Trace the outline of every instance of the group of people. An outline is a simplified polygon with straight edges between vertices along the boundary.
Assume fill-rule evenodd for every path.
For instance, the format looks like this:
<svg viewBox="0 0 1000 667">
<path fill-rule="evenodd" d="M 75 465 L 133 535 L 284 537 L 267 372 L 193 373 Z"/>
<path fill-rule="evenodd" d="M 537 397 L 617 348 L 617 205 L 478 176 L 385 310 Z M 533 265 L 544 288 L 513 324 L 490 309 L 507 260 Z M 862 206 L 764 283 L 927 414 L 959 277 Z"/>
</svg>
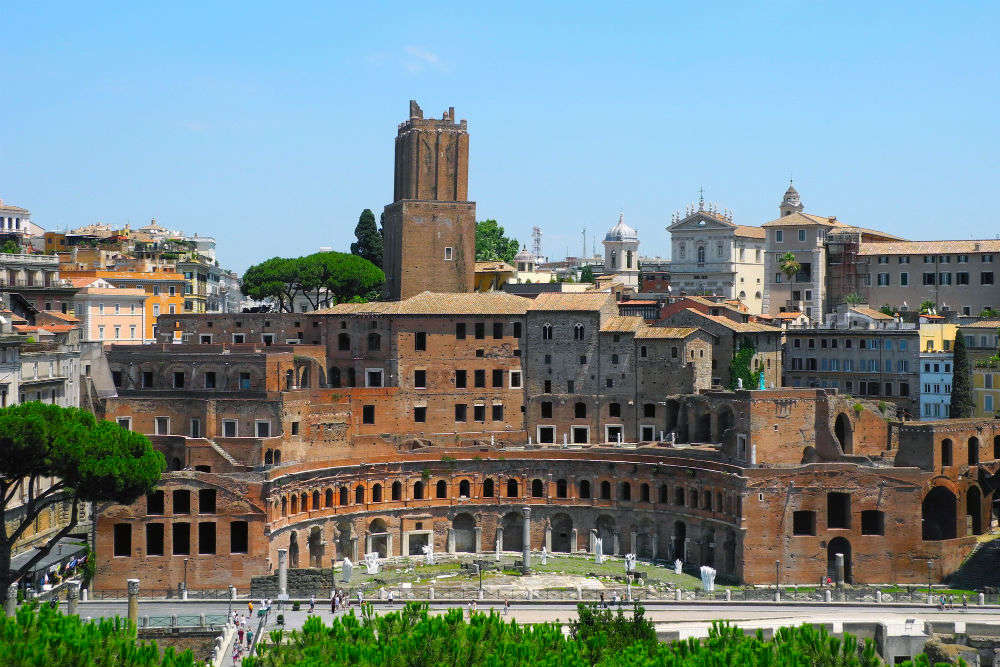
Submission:
<svg viewBox="0 0 1000 667">
<path fill-rule="evenodd" d="M 244 650 L 248 651 L 252 648 L 254 635 L 252 628 L 253 610 L 253 601 L 248 601 L 248 610 L 246 614 L 241 614 L 235 610 L 232 611 L 230 621 L 235 626 L 237 634 L 237 641 L 234 642 L 233 649 L 233 661 L 235 665 L 242 657 Z M 264 600 L 261 600 L 261 608 L 266 609 Z"/>
</svg>

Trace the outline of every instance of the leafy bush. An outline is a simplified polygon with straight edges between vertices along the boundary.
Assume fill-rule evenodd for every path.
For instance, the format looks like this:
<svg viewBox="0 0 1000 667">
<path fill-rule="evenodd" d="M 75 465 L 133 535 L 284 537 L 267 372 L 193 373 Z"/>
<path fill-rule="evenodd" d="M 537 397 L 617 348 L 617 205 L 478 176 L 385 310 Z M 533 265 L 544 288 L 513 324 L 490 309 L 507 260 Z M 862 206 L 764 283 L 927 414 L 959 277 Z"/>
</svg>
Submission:
<svg viewBox="0 0 1000 667">
<path fill-rule="evenodd" d="M 853 408 L 857 415 L 860 416 L 864 409 L 863 403 L 857 402 L 853 405 Z"/>
</svg>

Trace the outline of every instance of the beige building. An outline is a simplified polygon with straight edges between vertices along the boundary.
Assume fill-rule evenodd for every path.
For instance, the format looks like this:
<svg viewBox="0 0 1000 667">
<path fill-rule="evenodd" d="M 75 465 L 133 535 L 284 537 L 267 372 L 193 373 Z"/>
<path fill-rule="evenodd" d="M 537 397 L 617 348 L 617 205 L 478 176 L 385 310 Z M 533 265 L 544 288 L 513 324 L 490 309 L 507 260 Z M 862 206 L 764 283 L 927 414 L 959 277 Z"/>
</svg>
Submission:
<svg viewBox="0 0 1000 667">
<path fill-rule="evenodd" d="M 861 243 L 858 255 L 862 265 L 862 293 L 873 307 L 888 305 L 900 311 L 918 310 L 923 301 L 933 301 L 938 312 L 952 311 L 962 315 L 978 315 L 988 307 L 1000 311 L 1000 292 L 997 272 L 1000 268 L 1000 240 L 974 240 L 962 241 L 946 240 L 942 241 L 904 241 L 885 243 Z"/>
<path fill-rule="evenodd" d="M 712 295 L 732 299 L 738 299 L 746 305 L 751 313 L 762 313 L 764 290 L 764 267 L 765 229 L 734 224 L 732 214 L 719 210 L 700 199 L 697 206 L 691 206 L 684 214 L 676 213 L 671 224 L 667 229 L 671 236 L 671 290 L 674 295 Z"/>
<path fill-rule="evenodd" d="M 79 319 L 84 341 L 99 341 L 107 345 L 114 343 L 123 344 L 143 344 L 145 337 L 145 311 L 146 291 L 140 288 L 116 288 L 109 282 L 101 278 L 77 278 L 72 282 L 81 288 L 74 298 L 74 314 Z"/>
</svg>

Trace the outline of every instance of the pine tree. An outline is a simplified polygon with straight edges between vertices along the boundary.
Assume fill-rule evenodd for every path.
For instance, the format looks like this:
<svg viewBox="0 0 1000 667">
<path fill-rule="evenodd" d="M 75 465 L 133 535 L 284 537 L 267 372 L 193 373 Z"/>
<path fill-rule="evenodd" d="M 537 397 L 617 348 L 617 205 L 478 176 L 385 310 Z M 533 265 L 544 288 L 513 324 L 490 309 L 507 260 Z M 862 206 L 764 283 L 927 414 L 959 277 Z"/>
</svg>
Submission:
<svg viewBox="0 0 1000 667">
<path fill-rule="evenodd" d="M 971 370 L 966 348 L 964 335 L 957 334 L 953 346 L 953 361 L 952 365 L 953 375 L 950 411 L 950 417 L 955 418 L 972 417 L 975 405 L 971 384 Z"/>
<path fill-rule="evenodd" d="M 360 215 L 355 231 L 357 242 L 351 244 L 350 250 L 352 254 L 357 255 L 369 261 L 377 267 L 381 268 L 383 257 L 383 237 L 376 225 L 374 214 L 370 209 L 364 209 Z"/>
</svg>

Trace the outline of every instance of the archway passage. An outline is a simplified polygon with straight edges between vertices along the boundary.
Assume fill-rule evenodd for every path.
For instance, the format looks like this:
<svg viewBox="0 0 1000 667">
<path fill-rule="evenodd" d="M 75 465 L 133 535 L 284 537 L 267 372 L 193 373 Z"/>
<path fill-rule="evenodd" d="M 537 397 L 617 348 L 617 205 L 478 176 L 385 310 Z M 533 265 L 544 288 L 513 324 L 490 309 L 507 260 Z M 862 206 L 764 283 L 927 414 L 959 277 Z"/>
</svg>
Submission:
<svg viewBox="0 0 1000 667">
<path fill-rule="evenodd" d="M 975 486 L 970 486 L 967 492 L 966 503 L 966 513 L 969 519 L 970 528 L 973 534 L 978 535 L 983 534 L 982 509 L 982 496 L 979 488 Z"/>
<path fill-rule="evenodd" d="M 313 526 L 310 530 L 308 541 L 308 546 L 310 567 L 317 568 L 322 567 L 323 553 L 323 540 L 320 526 Z"/>
<path fill-rule="evenodd" d="M 516 512 L 508 512 L 503 518 L 501 523 L 503 530 L 502 550 L 506 551 L 521 551 L 523 548 L 523 518 L 521 514 Z"/>
<path fill-rule="evenodd" d="M 615 520 L 610 515 L 602 515 L 598 517 L 596 524 L 597 535 L 602 541 L 602 550 L 604 554 L 611 555 L 615 553 L 614 546 L 616 530 Z"/>
<path fill-rule="evenodd" d="M 735 419 L 733 411 L 730 407 L 726 406 L 720 412 L 718 420 L 718 426 L 719 440 L 723 441 L 728 430 L 733 428 Z"/>
<path fill-rule="evenodd" d="M 454 542 L 454 547 L 456 552 L 470 553 L 475 553 L 475 520 L 473 516 L 467 513 L 463 513 L 456 516 L 452 523 Z"/>
<path fill-rule="evenodd" d="M 937 540 L 952 539 L 956 537 L 956 496 L 948 489 L 938 485 L 926 495 L 922 503 L 922 520 L 923 524 L 922 535 L 922 540 Z"/>
<path fill-rule="evenodd" d="M 711 428 L 711 414 L 707 412 L 696 419 L 696 432 L 695 441 L 699 443 L 709 443 L 712 441 Z"/>
<path fill-rule="evenodd" d="M 673 543 L 673 558 L 684 560 L 685 558 L 686 524 L 682 521 L 675 521 L 672 539 Z"/>
<path fill-rule="evenodd" d="M 370 543 L 371 551 L 378 554 L 380 557 L 384 558 L 388 556 L 388 540 L 389 536 L 386 522 L 382 519 L 375 519 L 368 525 L 368 531 L 370 538 Z"/>
<path fill-rule="evenodd" d="M 837 439 L 844 454 L 853 454 L 853 429 L 850 420 L 845 413 L 839 413 L 835 421 L 835 434 Z"/>
<path fill-rule="evenodd" d="M 551 547 L 553 552 L 558 552 L 567 553 L 572 552 L 573 547 L 572 540 L 572 532 L 573 526 L 571 518 L 566 514 L 557 514 L 552 518 L 551 525 Z"/>
<path fill-rule="evenodd" d="M 851 546 L 848 540 L 843 537 L 836 537 L 828 543 L 827 552 L 827 574 L 833 581 L 837 581 L 836 562 L 836 554 L 843 554 L 844 560 L 844 583 L 853 583 L 851 555 Z"/>
<path fill-rule="evenodd" d="M 299 567 L 299 548 L 296 531 L 291 531 L 290 537 L 288 554 L 289 560 L 289 567 L 295 568 Z"/>
</svg>

